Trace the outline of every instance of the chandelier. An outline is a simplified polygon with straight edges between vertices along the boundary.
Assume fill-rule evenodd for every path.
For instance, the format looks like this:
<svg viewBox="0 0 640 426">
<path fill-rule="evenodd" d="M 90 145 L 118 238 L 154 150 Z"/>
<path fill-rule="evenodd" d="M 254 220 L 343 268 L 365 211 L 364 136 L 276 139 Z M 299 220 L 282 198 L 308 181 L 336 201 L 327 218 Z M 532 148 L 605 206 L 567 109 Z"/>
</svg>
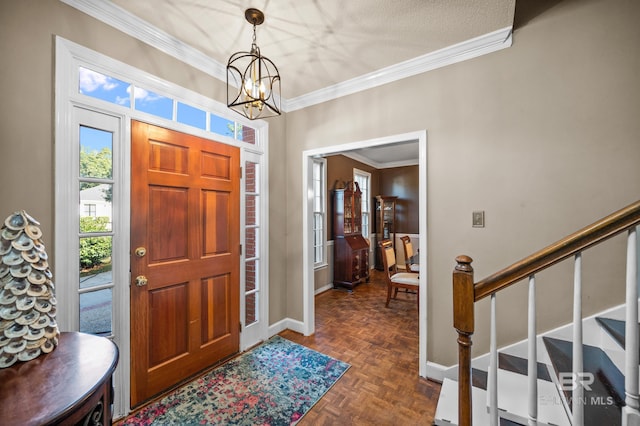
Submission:
<svg viewBox="0 0 640 426">
<path fill-rule="evenodd" d="M 245 17 L 248 22 L 253 25 L 253 39 L 250 52 L 237 52 L 231 55 L 227 65 L 227 106 L 237 112 L 251 120 L 281 115 L 280 102 L 280 78 L 278 70 L 272 61 L 261 55 L 260 50 L 256 43 L 256 26 L 264 23 L 264 15 L 259 9 L 250 8 L 245 11 Z"/>
</svg>

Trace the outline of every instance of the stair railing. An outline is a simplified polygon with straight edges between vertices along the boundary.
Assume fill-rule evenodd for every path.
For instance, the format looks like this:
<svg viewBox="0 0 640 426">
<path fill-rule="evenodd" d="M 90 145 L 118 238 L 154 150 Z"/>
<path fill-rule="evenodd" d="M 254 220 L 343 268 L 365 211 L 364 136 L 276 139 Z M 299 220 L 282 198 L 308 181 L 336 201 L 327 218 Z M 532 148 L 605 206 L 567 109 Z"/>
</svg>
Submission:
<svg viewBox="0 0 640 426">
<path fill-rule="evenodd" d="M 528 342 L 528 378 L 530 423 L 537 421 L 537 366 L 535 295 L 535 274 L 574 255 L 573 346 L 573 378 L 579 377 L 582 372 L 582 289 L 581 268 L 583 251 L 627 230 L 626 303 L 626 347 L 632 350 L 625 350 L 625 405 L 622 416 L 624 424 L 640 424 L 639 372 L 638 339 L 638 279 L 637 228 L 640 223 L 640 200 L 628 206 L 479 281 L 475 283 L 471 257 L 464 255 L 456 257 L 457 264 L 453 272 L 453 301 L 454 327 L 457 332 L 459 367 L 458 376 L 458 425 L 470 426 L 472 422 L 471 348 L 474 329 L 475 302 L 491 296 L 490 357 L 488 379 L 490 424 L 498 426 L 497 388 L 497 377 L 496 316 L 496 293 L 526 278 L 529 282 Z M 584 423 L 582 386 L 577 386 L 572 397 L 572 425 L 577 426 Z"/>
</svg>

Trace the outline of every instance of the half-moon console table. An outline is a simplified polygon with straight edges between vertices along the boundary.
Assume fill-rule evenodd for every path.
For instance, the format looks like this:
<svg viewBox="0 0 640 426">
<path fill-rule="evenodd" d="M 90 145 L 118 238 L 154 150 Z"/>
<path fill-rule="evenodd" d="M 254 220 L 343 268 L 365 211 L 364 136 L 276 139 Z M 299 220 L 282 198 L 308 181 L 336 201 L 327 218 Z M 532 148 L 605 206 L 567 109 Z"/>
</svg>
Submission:
<svg viewBox="0 0 640 426">
<path fill-rule="evenodd" d="M 60 336 L 58 345 L 51 353 L 40 356 L 28 362 L 19 362 L 8 368 L 0 369 L 0 425 L 111 425 L 113 395 L 112 376 L 118 362 L 118 348 L 112 341 L 106 338 L 75 332 L 62 332 Z"/>
</svg>

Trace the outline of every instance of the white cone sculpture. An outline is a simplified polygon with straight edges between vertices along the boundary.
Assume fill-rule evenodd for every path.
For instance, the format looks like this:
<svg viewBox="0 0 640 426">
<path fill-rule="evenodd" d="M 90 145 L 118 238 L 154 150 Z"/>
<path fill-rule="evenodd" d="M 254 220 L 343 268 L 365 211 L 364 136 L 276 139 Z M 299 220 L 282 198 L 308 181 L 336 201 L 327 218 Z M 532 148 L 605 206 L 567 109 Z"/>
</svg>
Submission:
<svg viewBox="0 0 640 426">
<path fill-rule="evenodd" d="M 55 320 L 56 310 L 56 300 L 54 296 L 54 285 L 51 272 L 47 261 L 48 257 L 41 239 L 42 235 L 38 222 L 24 211 L 20 211 L 8 216 L 0 229 L 0 368 L 9 367 L 19 361 L 29 361 L 44 353 L 50 353 L 58 344 L 59 331 Z"/>
</svg>

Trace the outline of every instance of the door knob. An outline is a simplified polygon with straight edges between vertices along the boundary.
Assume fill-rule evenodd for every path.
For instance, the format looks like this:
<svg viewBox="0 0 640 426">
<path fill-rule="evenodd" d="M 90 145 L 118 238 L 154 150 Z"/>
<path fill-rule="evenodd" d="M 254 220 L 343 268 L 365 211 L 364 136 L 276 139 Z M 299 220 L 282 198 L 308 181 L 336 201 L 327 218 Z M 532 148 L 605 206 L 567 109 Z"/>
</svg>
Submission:
<svg viewBox="0 0 640 426">
<path fill-rule="evenodd" d="M 135 282 L 138 287 L 146 286 L 148 282 L 147 277 L 143 275 L 140 275 L 135 278 Z"/>
<path fill-rule="evenodd" d="M 144 247 L 139 247 L 135 249 L 135 254 L 139 257 L 144 257 L 146 254 L 146 248 Z"/>
</svg>

